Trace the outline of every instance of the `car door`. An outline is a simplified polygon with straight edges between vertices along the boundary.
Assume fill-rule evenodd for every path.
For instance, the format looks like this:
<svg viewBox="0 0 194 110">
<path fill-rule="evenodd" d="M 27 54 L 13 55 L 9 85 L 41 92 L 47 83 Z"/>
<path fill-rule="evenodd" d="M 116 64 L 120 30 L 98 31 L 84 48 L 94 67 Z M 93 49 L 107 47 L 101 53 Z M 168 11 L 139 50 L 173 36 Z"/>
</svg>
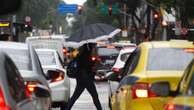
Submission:
<svg viewBox="0 0 194 110">
<path fill-rule="evenodd" d="M 26 88 L 24 84 L 24 81 L 20 74 L 18 70 L 15 66 L 11 59 L 8 57 L 6 57 L 5 64 L 6 75 L 8 84 L 9 91 L 8 89 L 10 95 L 14 102 L 16 102 L 17 106 L 15 109 L 22 110 L 35 110 L 35 107 L 33 105 L 33 100 L 34 102 L 33 98 L 31 101 L 30 98 L 27 96 L 26 92 Z"/>
</svg>

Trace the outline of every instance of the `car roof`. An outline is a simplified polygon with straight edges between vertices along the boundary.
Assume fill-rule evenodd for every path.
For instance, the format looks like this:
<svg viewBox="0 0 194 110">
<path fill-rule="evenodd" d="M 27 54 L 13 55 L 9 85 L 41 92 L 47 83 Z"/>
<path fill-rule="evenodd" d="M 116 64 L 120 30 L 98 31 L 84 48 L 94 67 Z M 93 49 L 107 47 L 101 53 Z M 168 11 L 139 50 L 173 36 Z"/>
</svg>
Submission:
<svg viewBox="0 0 194 110">
<path fill-rule="evenodd" d="M 41 48 L 43 49 L 36 49 L 34 50 L 41 52 L 39 51 L 50 52 L 58 52 L 56 50 L 52 49 L 45 49 Z"/>
<path fill-rule="evenodd" d="M 175 48 L 185 48 L 194 47 L 194 46 L 193 42 L 192 42 L 185 40 L 173 40 L 169 41 L 159 41 L 145 42 L 139 45 L 141 47 L 142 46 L 146 48 L 170 48 L 168 47 Z"/>
<path fill-rule="evenodd" d="M 28 37 L 26 38 L 26 42 L 31 40 L 44 39 L 60 39 L 62 43 L 63 41 L 64 43 L 64 37 L 62 36 L 56 36 L 58 35 L 54 36 L 56 35 L 52 35 L 50 36 L 36 36 Z"/>
<path fill-rule="evenodd" d="M 5 41 L 0 41 L 0 48 L 4 48 L 17 49 L 21 49 L 25 50 L 28 49 L 28 45 L 24 43 L 13 42 Z"/>
</svg>

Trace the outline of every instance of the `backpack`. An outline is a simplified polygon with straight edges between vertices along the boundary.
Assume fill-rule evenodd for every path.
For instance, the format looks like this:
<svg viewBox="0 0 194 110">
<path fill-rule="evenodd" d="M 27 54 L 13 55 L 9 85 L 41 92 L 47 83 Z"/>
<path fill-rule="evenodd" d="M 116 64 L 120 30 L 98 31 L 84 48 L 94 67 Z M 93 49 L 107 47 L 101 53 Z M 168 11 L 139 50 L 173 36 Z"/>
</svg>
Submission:
<svg viewBox="0 0 194 110">
<path fill-rule="evenodd" d="M 67 73 L 68 77 L 72 78 L 76 78 L 78 73 L 78 65 L 76 59 L 72 59 L 74 60 L 71 60 L 67 66 Z"/>
</svg>

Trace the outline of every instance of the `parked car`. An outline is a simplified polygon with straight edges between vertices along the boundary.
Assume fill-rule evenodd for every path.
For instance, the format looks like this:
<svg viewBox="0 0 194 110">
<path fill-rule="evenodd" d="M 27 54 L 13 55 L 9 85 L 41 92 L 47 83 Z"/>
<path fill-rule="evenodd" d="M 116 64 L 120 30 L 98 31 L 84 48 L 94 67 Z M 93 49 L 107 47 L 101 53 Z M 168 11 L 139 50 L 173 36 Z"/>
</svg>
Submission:
<svg viewBox="0 0 194 110">
<path fill-rule="evenodd" d="M 46 75 L 48 74 L 46 74 L 48 70 L 52 70 L 60 73 L 59 77 L 58 77 L 55 79 L 48 79 L 49 85 L 51 89 L 52 93 L 52 103 L 53 107 L 60 107 L 61 109 L 62 110 L 64 109 L 65 105 L 70 97 L 70 80 L 66 73 L 66 72 L 63 67 L 63 63 L 57 51 L 52 49 L 36 49 L 36 51 L 39 57 L 41 64 Z"/>
<path fill-rule="evenodd" d="M 25 82 L 21 76 L 18 70 L 13 62 L 10 57 L 9 57 L 4 53 L 1 50 L 0 55 L 0 92 L 0 110 L 37 110 L 35 106 L 33 104 L 36 99 L 32 99 L 26 94 L 27 88 L 26 90 Z M 39 94 L 38 92 L 37 90 L 37 94 Z"/>
<path fill-rule="evenodd" d="M 168 99 L 168 97 L 159 97 L 151 91 L 150 90 L 150 84 L 151 86 L 154 82 L 161 81 L 166 81 L 170 84 L 170 88 L 173 92 L 174 91 L 176 90 L 179 82 L 183 74 L 183 72 L 186 67 L 192 59 L 194 54 L 191 52 L 189 52 L 189 50 L 194 48 L 194 46 L 192 42 L 186 41 L 161 41 L 157 42 L 147 42 L 140 44 L 134 52 L 135 52 L 133 56 L 134 57 L 130 57 L 129 65 L 127 73 L 129 75 L 122 79 L 117 89 L 113 94 L 111 98 L 111 108 L 114 110 L 152 110 L 156 109 L 158 110 L 162 110 L 164 105 Z"/>
<path fill-rule="evenodd" d="M 194 59 L 193 59 L 186 69 L 182 78 L 179 84 L 177 91 L 173 92 L 174 91 L 170 91 L 170 86 L 168 82 L 164 82 L 164 81 L 154 83 L 151 88 L 152 88 L 152 91 L 156 93 L 159 96 L 164 96 L 162 97 L 169 96 L 177 96 L 174 98 L 170 99 L 166 105 L 164 106 L 164 110 L 193 110 L 194 108 Z"/>
<path fill-rule="evenodd" d="M 41 66 L 40 62 L 37 55 L 35 51 L 32 47 L 28 47 L 28 45 L 23 43 L 9 42 L 0 42 L 0 50 L 3 51 L 10 56 L 18 68 L 21 74 L 21 75 L 24 79 L 26 86 L 27 86 L 29 95 L 31 95 L 32 98 L 36 98 L 37 100 L 34 104 L 37 108 L 39 110 L 47 110 L 51 108 L 51 89 L 50 89 L 46 79 L 47 78 L 44 73 Z M 42 88 L 42 93 L 46 94 L 45 95 L 44 97 L 34 94 L 34 91 L 37 86 L 41 86 Z"/>
</svg>

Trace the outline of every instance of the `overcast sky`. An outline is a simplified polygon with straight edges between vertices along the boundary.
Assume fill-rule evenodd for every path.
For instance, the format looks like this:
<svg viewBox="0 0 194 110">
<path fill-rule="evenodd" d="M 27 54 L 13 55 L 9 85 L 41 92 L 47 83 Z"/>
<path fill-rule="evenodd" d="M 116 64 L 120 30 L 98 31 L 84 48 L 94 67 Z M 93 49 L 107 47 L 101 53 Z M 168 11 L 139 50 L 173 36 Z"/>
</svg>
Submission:
<svg viewBox="0 0 194 110">
<path fill-rule="evenodd" d="M 63 0 L 68 4 L 77 4 L 81 5 L 87 0 Z"/>
</svg>

